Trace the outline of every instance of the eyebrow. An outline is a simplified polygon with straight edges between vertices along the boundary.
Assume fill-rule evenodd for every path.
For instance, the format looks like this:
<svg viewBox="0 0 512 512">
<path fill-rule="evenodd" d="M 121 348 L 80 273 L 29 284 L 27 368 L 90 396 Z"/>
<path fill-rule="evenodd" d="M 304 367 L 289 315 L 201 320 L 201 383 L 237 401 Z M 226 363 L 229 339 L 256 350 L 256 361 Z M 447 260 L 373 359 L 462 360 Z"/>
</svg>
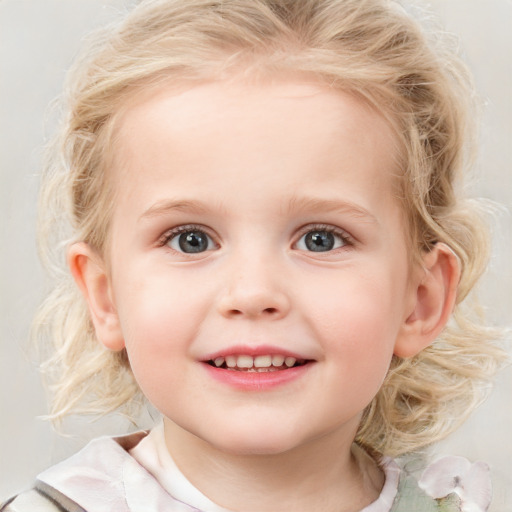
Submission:
<svg viewBox="0 0 512 512">
<path fill-rule="evenodd" d="M 168 214 L 176 211 L 180 212 L 204 214 L 211 210 L 201 202 L 188 200 L 164 200 L 157 202 L 143 212 L 139 219 L 139 220 L 156 217 Z"/>
<path fill-rule="evenodd" d="M 377 218 L 366 209 L 352 202 L 336 199 L 326 199 L 306 197 L 292 197 L 282 210 L 283 214 L 288 215 L 292 213 L 305 212 L 314 214 L 327 213 L 340 213 L 349 215 L 355 218 L 363 220 L 370 223 L 378 224 Z M 140 220 L 152 218 L 168 214 L 174 212 L 179 212 L 201 214 L 205 214 L 213 211 L 210 207 L 200 201 L 192 200 L 163 200 L 156 203 L 143 212 L 139 219 Z"/>
<path fill-rule="evenodd" d="M 330 199 L 306 197 L 292 197 L 285 208 L 284 213 L 298 212 L 319 213 L 340 213 L 349 215 L 355 218 L 363 220 L 370 223 L 378 224 L 378 219 L 365 208 L 352 202 L 338 199 Z"/>
</svg>

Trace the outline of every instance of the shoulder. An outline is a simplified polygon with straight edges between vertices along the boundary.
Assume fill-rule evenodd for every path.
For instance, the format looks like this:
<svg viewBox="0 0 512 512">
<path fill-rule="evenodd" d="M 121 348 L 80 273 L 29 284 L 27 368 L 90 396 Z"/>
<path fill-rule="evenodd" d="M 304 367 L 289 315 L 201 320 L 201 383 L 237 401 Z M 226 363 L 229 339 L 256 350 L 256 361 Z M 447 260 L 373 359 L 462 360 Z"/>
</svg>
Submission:
<svg viewBox="0 0 512 512">
<path fill-rule="evenodd" d="M 116 512 L 128 512 L 141 509 L 145 512 L 159 512 L 163 510 L 170 510 L 178 512 L 192 512 L 198 510 L 175 499 L 163 489 L 156 479 L 130 455 L 130 451 L 146 436 L 148 432 L 141 432 L 119 438 L 100 438 L 92 441 L 79 452 L 38 475 L 35 488 L 21 494 L 4 504 L 0 512 L 79 512 L 103 510 L 112 510 Z"/>
<path fill-rule="evenodd" d="M 86 512 L 83 508 L 56 490 L 43 483 L 38 481 L 33 488 L 19 494 L 6 502 L 0 506 L 0 512 Z"/>
<path fill-rule="evenodd" d="M 390 512 L 463 512 L 472 511 L 483 512 L 487 511 L 491 501 L 492 492 L 489 467 L 483 462 L 472 463 L 463 457 L 447 456 L 437 460 L 421 471 L 421 476 L 418 480 L 415 475 L 419 465 L 410 461 L 403 465 L 401 472 L 397 495 Z"/>
<path fill-rule="evenodd" d="M 91 502 L 90 495 L 93 501 L 99 496 L 110 496 L 113 502 L 124 502 L 123 475 L 126 465 L 133 462 L 127 451 L 132 446 L 138 443 L 147 433 L 141 432 L 119 438 L 111 438 L 107 437 L 95 439 L 80 451 L 69 458 L 42 472 L 37 478 L 35 485 L 30 489 L 17 495 L 0 505 L 0 512 L 85 512 L 78 502 L 87 508 Z M 119 507 L 120 512 L 124 508 Z"/>
</svg>

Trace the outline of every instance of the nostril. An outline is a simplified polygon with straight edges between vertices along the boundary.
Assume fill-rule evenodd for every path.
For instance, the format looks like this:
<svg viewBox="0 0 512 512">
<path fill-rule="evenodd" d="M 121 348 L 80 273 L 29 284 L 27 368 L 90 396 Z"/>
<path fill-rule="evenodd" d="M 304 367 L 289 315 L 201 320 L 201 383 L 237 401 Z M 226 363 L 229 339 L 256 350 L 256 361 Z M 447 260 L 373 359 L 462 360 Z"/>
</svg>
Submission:
<svg viewBox="0 0 512 512">
<path fill-rule="evenodd" d="M 257 318 L 273 320 L 286 316 L 289 306 L 287 298 L 281 295 L 266 293 L 257 293 L 239 289 L 234 293 L 227 293 L 218 299 L 217 306 L 217 310 L 222 316 L 234 318 L 246 317 L 255 319 Z"/>
<path fill-rule="evenodd" d="M 278 313 L 278 309 L 273 307 L 269 307 L 262 310 L 261 309 L 261 314 L 266 315 L 274 315 Z M 243 315 L 245 313 L 241 310 L 237 309 L 231 309 L 229 312 L 230 315 L 235 316 Z"/>
</svg>

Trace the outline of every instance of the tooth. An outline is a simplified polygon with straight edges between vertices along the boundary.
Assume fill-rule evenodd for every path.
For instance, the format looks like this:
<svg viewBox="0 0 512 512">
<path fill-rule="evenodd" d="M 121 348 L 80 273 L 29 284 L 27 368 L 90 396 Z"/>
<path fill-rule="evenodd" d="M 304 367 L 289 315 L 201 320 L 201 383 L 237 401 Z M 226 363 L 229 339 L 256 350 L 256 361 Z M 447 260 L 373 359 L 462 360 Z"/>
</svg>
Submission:
<svg viewBox="0 0 512 512">
<path fill-rule="evenodd" d="M 214 361 L 214 363 L 216 367 L 220 367 L 225 361 L 224 357 L 217 357 Z"/>
<path fill-rule="evenodd" d="M 272 357 L 272 364 L 273 366 L 278 367 L 282 366 L 285 360 L 285 357 L 281 355 L 275 355 L 273 356 Z"/>
<path fill-rule="evenodd" d="M 237 362 L 236 366 L 240 368 L 252 368 L 253 366 L 253 358 L 250 356 L 245 355 L 241 355 L 237 357 Z"/>
<path fill-rule="evenodd" d="M 260 368 L 267 368 L 271 366 L 272 364 L 272 356 L 268 355 L 263 355 L 261 356 L 257 356 L 254 360 L 254 366 Z"/>
<path fill-rule="evenodd" d="M 229 368 L 233 368 L 237 366 L 237 357 L 232 355 L 230 356 L 226 356 L 225 360 L 226 364 Z"/>
<path fill-rule="evenodd" d="M 286 357 L 284 362 L 287 367 L 293 367 L 296 362 L 296 358 L 292 357 Z"/>
</svg>

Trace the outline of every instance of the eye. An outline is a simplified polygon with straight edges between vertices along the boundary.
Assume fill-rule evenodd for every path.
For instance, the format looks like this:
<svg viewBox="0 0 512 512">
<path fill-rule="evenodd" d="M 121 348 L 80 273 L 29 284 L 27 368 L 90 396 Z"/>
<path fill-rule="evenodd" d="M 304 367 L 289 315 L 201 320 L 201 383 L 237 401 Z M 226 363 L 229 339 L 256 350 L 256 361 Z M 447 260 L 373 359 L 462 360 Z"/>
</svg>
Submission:
<svg viewBox="0 0 512 512">
<path fill-rule="evenodd" d="M 215 245 L 211 238 L 205 232 L 198 229 L 193 229 L 187 228 L 186 230 L 182 230 L 177 232 L 171 233 L 167 236 L 166 244 L 175 251 L 189 254 L 200 253 L 213 249 Z"/>
<path fill-rule="evenodd" d="M 304 234 L 297 243 L 297 249 L 314 252 L 327 252 L 344 246 L 349 244 L 346 236 L 332 229 L 320 228 L 322 229 L 313 229 Z"/>
</svg>

